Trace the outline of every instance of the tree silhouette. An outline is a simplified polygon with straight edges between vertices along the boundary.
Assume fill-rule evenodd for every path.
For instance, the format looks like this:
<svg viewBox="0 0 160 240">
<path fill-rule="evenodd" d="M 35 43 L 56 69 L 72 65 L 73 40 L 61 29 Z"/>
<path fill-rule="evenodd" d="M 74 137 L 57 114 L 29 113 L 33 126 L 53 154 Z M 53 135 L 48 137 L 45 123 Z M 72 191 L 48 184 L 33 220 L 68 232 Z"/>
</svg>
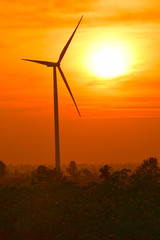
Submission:
<svg viewBox="0 0 160 240">
<path fill-rule="evenodd" d="M 66 168 L 67 173 L 69 173 L 72 178 L 74 178 L 80 176 L 81 172 L 82 171 L 78 171 L 77 166 L 75 161 L 71 161 L 68 168 Z"/>
<path fill-rule="evenodd" d="M 37 181 L 38 180 L 40 182 L 52 181 L 56 182 L 54 181 L 59 181 L 63 179 L 64 181 L 64 177 L 62 172 L 61 171 L 57 171 L 57 169 L 56 168 L 52 169 L 45 167 L 47 166 L 41 165 L 32 173 L 32 177 L 35 177 Z"/>
<path fill-rule="evenodd" d="M 158 160 L 155 158 L 150 158 L 145 160 L 144 160 L 142 164 L 137 168 L 135 172 L 136 174 L 149 179 L 156 179 L 160 177 L 160 169 L 158 165 Z"/>
<path fill-rule="evenodd" d="M 32 180 L 36 179 L 35 180 L 41 183 L 54 182 L 54 183 L 57 182 L 61 182 L 66 180 L 66 177 L 64 176 L 62 171 L 58 171 L 56 168 L 52 169 L 49 168 L 43 165 L 39 165 L 41 166 L 38 166 L 36 170 L 33 171 L 31 175 L 32 175 Z"/>
<path fill-rule="evenodd" d="M 99 170 L 101 174 L 100 175 L 99 177 L 105 180 L 106 180 L 110 177 L 111 173 L 110 174 L 111 168 L 109 165 L 105 165 Z"/>
<path fill-rule="evenodd" d="M 88 169 L 86 168 L 82 168 L 81 171 L 82 175 L 86 177 L 90 177 L 93 176 L 92 172 Z"/>
<path fill-rule="evenodd" d="M 84 182 L 84 177 L 67 181 L 55 182 L 53 179 L 49 182 L 23 182 L 20 178 L 20 184 L 14 183 L 12 178 L 6 178 L 2 179 L 0 186 L 0 239 L 9 240 L 35 240 L 39 239 L 52 240 L 63 240 L 67 239 L 74 240 L 112 240 L 144 240 L 159 239 L 160 227 L 159 229 L 160 203 L 160 181 L 150 181 L 135 174 L 132 174 L 130 169 L 124 169 L 113 172 L 109 166 L 105 165 L 101 170 L 102 177 L 106 177 L 107 181 L 98 181 Z M 48 172 L 52 171 L 52 177 L 57 175 L 56 169 L 50 169 L 41 165 L 34 171 L 41 176 L 48 176 Z M 143 164 L 144 171 L 146 165 L 152 166 L 151 169 L 157 169 L 157 160 L 153 159 L 149 159 L 144 161 L 139 168 L 140 170 Z M 77 170 L 76 164 L 71 163 L 70 166 Z M 8 185 L 8 180 L 11 181 Z"/>
<path fill-rule="evenodd" d="M 1 160 L 0 163 L 0 178 L 1 178 L 5 175 L 6 171 L 6 166 Z"/>
<path fill-rule="evenodd" d="M 36 170 L 35 174 L 38 181 L 45 181 L 51 179 L 52 175 L 52 170 L 43 165 L 40 165 Z"/>
</svg>

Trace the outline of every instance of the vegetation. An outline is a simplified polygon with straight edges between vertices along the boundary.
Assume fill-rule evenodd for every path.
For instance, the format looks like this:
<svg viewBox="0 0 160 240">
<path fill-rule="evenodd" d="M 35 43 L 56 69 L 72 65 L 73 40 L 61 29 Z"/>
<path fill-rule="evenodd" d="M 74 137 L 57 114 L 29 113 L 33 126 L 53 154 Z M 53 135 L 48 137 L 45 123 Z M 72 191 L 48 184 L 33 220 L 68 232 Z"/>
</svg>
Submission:
<svg viewBox="0 0 160 240">
<path fill-rule="evenodd" d="M 71 161 L 68 168 L 66 168 L 67 173 L 69 173 L 69 174 L 72 178 L 76 178 L 79 177 L 81 172 L 79 170 L 78 172 L 77 166 L 75 162 L 76 161 Z"/>
<path fill-rule="evenodd" d="M 6 173 L 6 166 L 1 160 L 0 163 L 0 178 L 4 177 L 4 176 Z"/>
<path fill-rule="evenodd" d="M 111 167 L 108 165 L 106 165 L 100 169 L 100 173 L 101 173 L 99 177 L 105 180 L 108 180 L 111 175 Z"/>
<path fill-rule="evenodd" d="M 143 177 L 150 179 L 155 179 L 157 178 L 158 180 L 160 173 L 160 169 L 158 165 L 158 160 L 155 158 L 150 158 L 148 159 L 143 161 L 143 162 L 136 170 L 136 174 L 141 175 Z"/>
<path fill-rule="evenodd" d="M 102 239 L 107 240 L 146 240 L 159 239 L 160 233 L 160 176 L 158 162 L 154 157 L 146 160 L 133 172 L 129 169 L 124 169 L 117 171 L 112 171 L 108 164 L 101 168 L 99 174 L 99 181 L 96 177 L 90 170 L 78 169 L 75 162 L 70 164 L 66 171 L 66 177 L 64 173 L 57 173 L 55 169 L 50 169 L 44 166 L 40 166 L 32 172 L 30 176 L 26 178 L 26 183 L 21 181 L 15 184 L 4 184 L 9 176 L 3 175 L 4 182 L 0 186 L 0 239 L 7 240 L 19 240 L 23 239 L 38 240 L 98 240 Z M 87 179 L 85 185 L 83 179 L 90 178 L 90 183 Z"/>
</svg>

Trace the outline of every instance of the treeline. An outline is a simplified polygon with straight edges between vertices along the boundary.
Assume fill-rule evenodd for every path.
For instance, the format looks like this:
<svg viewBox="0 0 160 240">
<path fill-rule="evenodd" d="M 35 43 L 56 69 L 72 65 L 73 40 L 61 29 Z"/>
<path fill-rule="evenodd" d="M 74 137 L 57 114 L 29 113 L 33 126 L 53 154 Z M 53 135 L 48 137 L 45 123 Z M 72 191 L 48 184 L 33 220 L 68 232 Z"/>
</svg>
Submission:
<svg viewBox="0 0 160 240">
<path fill-rule="evenodd" d="M 36 168 L 32 166 L 27 165 L 27 166 L 23 165 L 20 167 L 12 167 L 6 166 L 4 162 L 0 161 L 0 183 L 7 183 L 7 179 L 14 182 L 13 178 L 23 182 L 19 182 L 20 184 L 23 183 L 33 181 L 33 182 L 42 183 L 48 182 L 71 181 L 80 182 L 78 183 L 98 182 L 112 178 L 117 175 L 121 175 L 123 173 L 127 173 L 131 177 L 135 176 L 144 177 L 150 179 L 159 180 L 160 170 L 157 158 L 150 158 L 145 160 L 138 166 L 134 170 L 129 168 L 123 168 L 116 170 L 110 165 L 106 164 L 98 169 L 94 166 L 90 167 L 85 167 L 87 166 L 81 167 L 77 166 L 76 161 L 71 161 L 67 167 L 64 165 L 61 171 L 58 172 L 54 169 L 48 167 L 44 165 L 40 165 Z"/>
<path fill-rule="evenodd" d="M 146 160 L 132 172 L 130 169 L 123 169 L 119 171 L 113 171 L 109 165 L 105 165 L 99 169 L 99 174 L 94 175 L 94 172 L 88 172 L 77 169 L 76 163 L 71 162 L 66 169 L 66 174 L 61 172 L 57 173 L 55 169 L 51 169 L 44 166 L 39 166 L 30 174 L 28 184 L 23 184 L 20 182 L 11 185 L 3 184 L 0 185 L 0 239 L 7 240 L 22 240 L 20 239 L 40 240 L 98 240 L 102 239 L 107 240 L 146 240 L 159 239 L 160 233 L 160 170 L 157 158 L 150 158 Z M 3 166 L 3 172 L 0 164 L 1 179 L 7 179 L 7 167 Z M 84 185 L 83 179 L 87 176 L 90 180 Z"/>
</svg>

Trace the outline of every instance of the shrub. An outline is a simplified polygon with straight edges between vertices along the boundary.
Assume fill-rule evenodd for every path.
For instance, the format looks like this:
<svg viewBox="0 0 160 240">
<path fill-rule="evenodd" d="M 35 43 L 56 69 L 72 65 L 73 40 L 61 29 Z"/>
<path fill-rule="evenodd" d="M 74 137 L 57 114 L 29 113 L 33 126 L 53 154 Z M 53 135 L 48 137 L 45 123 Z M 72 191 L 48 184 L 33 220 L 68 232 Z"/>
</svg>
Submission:
<svg viewBox="0 0 160 240">
<path fill-rule="evenodd" d="M 72 178 L 75 178 L 80 176 L 81 172 L 82 171 L 78 171 L 77 166 L 75 161 L 71 161 L 68 168 L 66 168 L 66 172 L 69 173 Z"/>
<path fill-rule="evenodd" d="M 159 178 L 160 174 L 160 168 L 158 166 L 158 160 L 155 158 L 150 158 L 145 160 L 144 160 L 142 164 L 137 168 L 135 172 L 137 176 L 138 175 L 139 175 L 148 179 L 152 179 L 153 181 L 153 179 L 157 180 Z"/>
<path fill-rule="evenodd" d="M 4 177 L 4 176 L 6 172 L 6 166 L 1 160 L 0 163 L 0 178 Z"/>
<path fill-rule="evenodd" d="M 99 177 L 105 180 L 109 179 L 109 178 L 111 174 L 110 171 L 111 173 L 111 167 L 108 165 L 104 165 L 104 167 L 103 167 L 99 170 L 100 172 L 100 176 Z"/>
</svg>

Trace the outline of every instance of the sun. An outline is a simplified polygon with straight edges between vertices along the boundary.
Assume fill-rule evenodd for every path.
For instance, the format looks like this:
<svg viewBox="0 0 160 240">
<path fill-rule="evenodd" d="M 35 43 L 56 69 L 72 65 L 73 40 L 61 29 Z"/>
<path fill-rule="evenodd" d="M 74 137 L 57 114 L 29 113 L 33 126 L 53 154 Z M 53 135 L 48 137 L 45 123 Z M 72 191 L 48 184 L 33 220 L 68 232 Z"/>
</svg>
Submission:
<svg viewBox="0 0 160 240">
<path fill-rule="evenodd" d="M 87 62 L 90 64 L 87 64 L 88 70 L 91 74 L 101 78 L 114 78 L 125 74 L 129 72 L 131 63 L 128 50 L 122 44 L 116 43 L 108 44 L 110 43 L 100 43 L 98 44 L 97 44 L 91 48 L 87 55 Z"/>
<path fill-rule="evenodd" d="M 93 56 L 92 61 L 93 67 L 95 74 L 101 77 L 105 77 L 112 78 L 120 75 L 124 73 L 126 68 L 126 64 L 125 57 L 122 51 L 121 50 L 114 47 L 109 47 L 111 48 L 102 49 L 96 52 Z"/>
</svg>

